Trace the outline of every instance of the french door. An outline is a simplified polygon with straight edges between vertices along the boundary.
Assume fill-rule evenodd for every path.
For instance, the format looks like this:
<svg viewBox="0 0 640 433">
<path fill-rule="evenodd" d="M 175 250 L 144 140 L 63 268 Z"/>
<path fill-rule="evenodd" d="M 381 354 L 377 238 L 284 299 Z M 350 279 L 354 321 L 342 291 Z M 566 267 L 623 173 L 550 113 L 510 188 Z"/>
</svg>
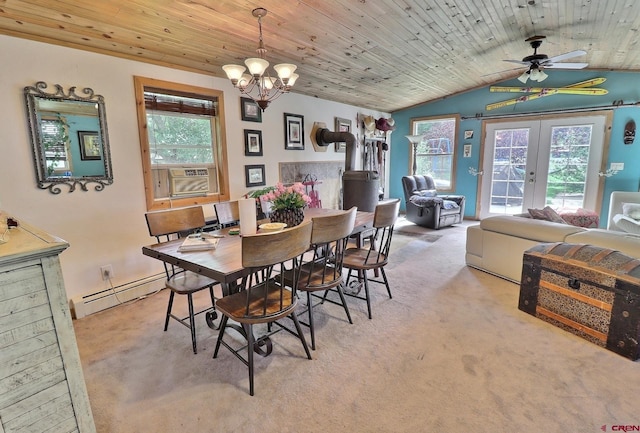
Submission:
<svg viewBox="0 0 640 433">
<path fill-rule="evenodd" d="M 487 121 L 485 129 L 481 190 L 480 195 L 480 218 L 498 214 L 516 214 L 526 212 L 528 208 L 541 208 L 549 205 L 555 209 L 574 210 L 580 208 L 596 209 L 598 204 L 599 171 L 603 155 L 606 115 L 592 115 L 561 118 L 551 118 L 511 121 Z"/>
</svg>

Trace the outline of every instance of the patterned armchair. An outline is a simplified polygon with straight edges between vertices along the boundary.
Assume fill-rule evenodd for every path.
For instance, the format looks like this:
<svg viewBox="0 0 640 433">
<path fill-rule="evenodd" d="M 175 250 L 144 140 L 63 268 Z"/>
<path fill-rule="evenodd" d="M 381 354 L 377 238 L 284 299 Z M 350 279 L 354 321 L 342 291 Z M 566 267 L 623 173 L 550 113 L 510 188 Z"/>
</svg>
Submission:
<svg viewBox="0 0 640 433">
<path fill-rule="evenodd" d="M 409 176 L 403 176 L 402 181 L 406 205 L 406 219 L 418 225 L 430 228 L 437 229 L 459 223 L 462 221 L 464 215 L 465 197 L 460 195 L 438 195 L 433 178 L 427 175 L 413 175 Z"/>
</svg>

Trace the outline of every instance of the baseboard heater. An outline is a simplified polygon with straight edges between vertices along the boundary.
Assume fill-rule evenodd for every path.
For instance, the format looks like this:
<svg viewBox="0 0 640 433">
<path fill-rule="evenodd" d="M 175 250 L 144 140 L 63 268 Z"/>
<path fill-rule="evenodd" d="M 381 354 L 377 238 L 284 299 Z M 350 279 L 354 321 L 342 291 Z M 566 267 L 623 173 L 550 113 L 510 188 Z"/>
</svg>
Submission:
<svg viewBox="0 0 640 433">
<path fill-rule="evenodd" d="M 86 316 L 147 295 L 164 288 L 165 274 L 163 272 L 123 284 L 97 292 L 85 295 L 81 295 L 74 297 L 70 300 L 70 304 L 72 315 L 74 319 L 79 319 Z"/>
</svg>

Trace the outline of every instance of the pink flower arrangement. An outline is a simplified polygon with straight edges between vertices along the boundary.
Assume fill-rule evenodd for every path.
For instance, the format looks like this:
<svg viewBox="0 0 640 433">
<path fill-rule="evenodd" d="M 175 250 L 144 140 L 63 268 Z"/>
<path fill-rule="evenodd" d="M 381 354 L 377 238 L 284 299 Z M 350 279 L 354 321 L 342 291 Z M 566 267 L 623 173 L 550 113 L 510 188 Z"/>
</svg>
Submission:
<svg viewBox="0 0 640 433">
<path fill-rule="evenodd" d="M 312 201 L 306 193 L 304 185 L 300 182 L 295 183 L 290 186 L 284 186 L 281 182 L 278 182 L 273 190 L 261 196 L 262 200 L 271 202 L 272 206 L 272 210 L 288 210 L 301 209 L 307 206 Z"/>
</svg>

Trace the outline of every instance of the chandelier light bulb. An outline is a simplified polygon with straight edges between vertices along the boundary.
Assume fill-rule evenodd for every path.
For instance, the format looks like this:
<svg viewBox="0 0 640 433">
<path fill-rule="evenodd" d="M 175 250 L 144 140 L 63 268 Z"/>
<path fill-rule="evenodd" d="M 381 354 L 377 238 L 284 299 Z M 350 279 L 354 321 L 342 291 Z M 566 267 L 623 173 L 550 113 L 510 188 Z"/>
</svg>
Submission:
<svg viewBox="0 0 640 433">
<path fill-rule="evenodd" d="M 286 83 L 294 72 L 296 70 L 297 66 L 292 64 L 288 64 L 287 63 L 283 64 L 279 64 L 274 66 L 279 78 L 281 79 L 283 83 Z"/>
<path fill-rule="evenodd" d="M 297 67 L 295 64 L 286 63 L 278 64 L 273 67 L 277 74 L 278 78 L 273 77 L 268 73 L 269 62 L 265 59 L 267 51 L 263 42 L 261 19 L 267 15 L 267 10 L 263 8 L 257 8 L 252 11 L 252 15 L 258 19 L 259 33 L 259 43 L 256 52 L 258 57 L 247 58 L 244 62 L 248 70 L 248 74 L 245 73 L 245 67 L 238 65 L 225 65 L 222 67 L 228 78 L 237 89 L 244 95 L 255 101 L 262 110 L 266 109 L 270 102 L 284 93 L 288 93 L 299 76 L 294 73 Z"/>
<path fill-rule="evenodd" d="M 289 79 L 287 85 L 288 87 L 292 87 L 294 85 L 296 81 L 299 77 L 299 75 L 295 73 L 293 73 Z"/>
<path fill-rule="evenodd" d="M 245 64 L 246 64 L 250 74 L 254 76 L 262 76 L 269 65 L 268 61 L 260 58 L 250 58 L 245 60 Z"/>
<path fill-rule="evenodd" d="M 222 67 L 225 72 L 226 73 L 228 78 L 233 82 L 235 81 L 234 85 L 241 79 L 244 72 L 246 68 L 244 66 L 232 64 L 230 65 L 225 65 Z"/>
</svg>

